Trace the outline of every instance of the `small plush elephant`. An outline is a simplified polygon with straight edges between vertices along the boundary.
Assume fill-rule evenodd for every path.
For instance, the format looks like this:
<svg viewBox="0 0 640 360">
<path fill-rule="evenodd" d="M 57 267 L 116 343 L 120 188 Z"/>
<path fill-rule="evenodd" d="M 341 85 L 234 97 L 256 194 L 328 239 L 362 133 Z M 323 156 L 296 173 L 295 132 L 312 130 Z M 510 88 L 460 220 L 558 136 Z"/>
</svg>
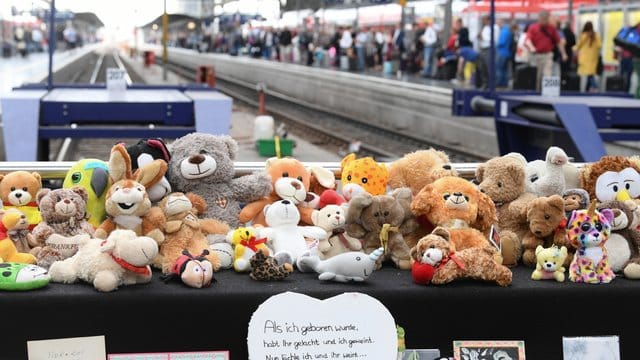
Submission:
<svg viewBox="0 0 640 360">
<path fill-rule="evenodd" d="M 346 225 L 347 233 L 352 237 L 363 239 L 364 252 L 369 254 L 380 247 L 384 247 L 384 252 L 377 262 L 376 268 L 379 269 L 384 260 L 391 260 L 398 268 L 406 270 L 410 269 L 410 249 L 404 240 L 404 236 L 412 232 L 417 228 L 418 224 L 411 211 L 410 206 L 413 192 L 408 188 L 400 188 L 393 191 L 392 195 L 379 195 L 373 196 L 367 193 L 362 193 L 352 198 L 347 214 Z"/>
</svg>

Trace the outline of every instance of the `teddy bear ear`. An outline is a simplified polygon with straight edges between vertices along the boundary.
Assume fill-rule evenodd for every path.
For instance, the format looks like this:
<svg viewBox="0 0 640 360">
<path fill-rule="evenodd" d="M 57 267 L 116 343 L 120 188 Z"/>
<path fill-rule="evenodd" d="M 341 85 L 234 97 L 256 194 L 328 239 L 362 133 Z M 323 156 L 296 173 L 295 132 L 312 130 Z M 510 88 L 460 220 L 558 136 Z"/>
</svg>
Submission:
<svg viewBox="0 0 640 360">
<path fill-rule="evenodd" d="M 31 175 L 35 178 L 36 178 L 38 182 L 41 182 L 41 176 L 40 174 L 36 172 L 32 172 Z"/>
<path fill-rule="evenodd" d="M 318 183 L 325 188 L 332 189 L 336 187 L 336 181 L 335 176 L 333 172 L 329 170 L 319 166 L 311 166 L 309 169 L 310 174 L 314 175 Z"/>
<path fill-rule="evenodd" d="M 41 199 L 49 193 L 51 192 L 51 189 L 45 188 L 43 188 L 39 190 L 36 195 L 36 203 L 39 205 L 41 201 Z"/>
<path fill-rule="evenodd" d="M 319 223 L 319 219 L 320 211 L 318 210 L 313 210 L 311 214 L 311 218 L 313 225 L 316 225 L 316 227 Z"/>
<path fill-rule="evenodd" d="M 274 163 L 279 159 L 276 157 L 270 157 L 272 158 L 268 158 L 265 162 L 265 170 L 268 170 L 272 165 L 273 167 Z"/>
<path fill-rule="evenodd" d="M 540 255 L 538 254 L 544 250 L 544 248 L 542 245 L 538 245 L 535 250 L 535 255 L 537 255 L 535 256 Z"/>
<path fill-rule="evenodd" d="M 238 145 L 236 141 L 231 137 L 227 135 L 221 136 L 221 138 L 225 146 L 226 144 L 228 154 L 230 159 L 234 160 L 238 151 Z"/>
<path fill-rule="evenodd" d="M 190 192 L 184 195 L 189 199 L 189 200 L 198 212 L 198 214 L 203 214 L 206 212 L 207 206 L 206 200 L 202 197 L 194 193 Z"/>
<path fill-rule="evenodd" d="M 76 193 L 82 198 L 85 203 L 88 201 L 88 195 L 87 191 L 83 187 L 77 186 L 73 186 L 70 190 Z"/>
<path fill-rule="evenodd" d="M 563 212 L 564 210 L 564 202 L 563 198 L 559 195 L 552 195 L 549 199 L 549 205 Z"/>
<path fill-rule="evenodd" d="M 432 234 L 437 235 L 443 238 L 447 241 L 449 242 L 450 240 L 450 233 L 446 228 L 442 227 L 436 227 L 432 232 Z"/>
<path fill-rule="evenodd" d="M 485 166 L 484 164 L 479 164 L 476 169 L 475 176 L 475 177 L 479 184 L 480 183 L 482 182 L 484 178 Z"/>
</svg>

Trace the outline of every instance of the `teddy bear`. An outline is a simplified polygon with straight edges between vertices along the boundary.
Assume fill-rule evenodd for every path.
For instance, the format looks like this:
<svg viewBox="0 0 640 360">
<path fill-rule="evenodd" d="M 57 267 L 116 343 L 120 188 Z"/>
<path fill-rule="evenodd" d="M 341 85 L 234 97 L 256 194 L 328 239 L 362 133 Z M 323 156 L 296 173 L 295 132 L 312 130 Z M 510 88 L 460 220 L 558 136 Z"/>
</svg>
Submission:
<svg viewBox="0 0 640 360">
<path fill-rule="evenodd" d="M 112 147 L 109 162 L 109 174 L 112 184 L 107 193 L 105 204 L 105 208 L 108 218 L 95 230 L 95 238 L 106 239 L 111 232 L 117 229 L 127 229 L 132 230 L 140 236 L 147 236 L 153 238 L 160 244 L 164 239 L 163 229 L 165 220 L 162 210 L 157 207 L 152 207 L 146 188 L 152 186 L 160 180 L 167 170 L 167 164 L 162 160 L 155 160 L 132 173 L 131 166 L 131 160 L 123 144 L 117 144 Z"/>
<path fill-rule="evenodd" d="M 192 192 L 203 197 L 208 205 L 208 210 L 201 217 L 220 220 L 226 223 L 232 228 L 237 228 L 239 224 L 240 203 L 247 204 L 261 199 L 271 193 L 272 189 L 271 180 L 266 172 L 258 172 L 236 178 L 234 165 L 233 161 L 238 151 L 238 145 L 234 139 L 226 135 L 214 135 L 195 132 L 177 139 L 168 146 L 171 156 L 169 164 L 168 180 L 174 190 L 185 193 Z"/>
<path fill-rule="evenodd" d="M 253 255 L 250 259 L 251 272 L 250 276 L 253 280 L 262 281 L 282 280 L 288 276 L 293 272 L 293 267 L 291 263 L 278 264 L 275 258 L 269 255 L 268 249 L 262 248 Z"/>
<path fill-rule="evenodd" d="M 609 264 L 614 273 L 623 272 L 626 277 L 632 279 L 640 279 L 640 231 L 631 225 L 635 222 L 635 215 L 631 206 L 633 201 L 623 201 L 611 200 L 602 203 L 596 207 L 598 210 L 609 209 L 613 212 L 614 217 L 612 224 L 611 233 L 608 240 L 605 244 L 609 257 Z"/>
<path fill-rule="evenodd" d="M 35 256 L 39 253 L 42 248 L 40 243 L 38 243 L 32 233 L 28 230 L 29 224 L 25 214 L 15 208 L 6 209 L 6 213 L 17 213 L 12 216 L 18 221 L 12 227 L 12 229 L 7 231 L 7 236 L 12 239 L 19 253 L 29 253 Z"/>
<path fill-rule="evenodd" d="M 516 266 L 522 255 L 522 239 L 529 230 L 526 214 L 526 205 L 537 196 L 525 191 L 525 171 L 526 161 L 522 155 L 515 153 L 511 153 L 499 157 L 495 157 L 477 166 L 475 175 L 479 190 L 488 196 L 494 202 L 498 220 L 498 232 L 501 243 L 503 264 L 510 267 Z"/>
<path fill-rule="evenodd" d="M 265 171 L 271 178 L 273 190 L 269 195 L 261 199 L 248 204 L 240 211 L 239 220 L 242 224 L 250 222 L 254 225 L 266 226 L 263 211 L 264 207 L 279 200 L 288 200 L 294 203 L 298 208 L 301 218 L 301 224 L 308 225 L 312 224 L 311 217 L 311 212 L 315 209 L 307 204 L 316 199 L 316 195 L 309 192 L 310 183 L 312 172 L 305 167 L 302 162 L 294 158 L 268 158 L 265 163 Z M 335 181 L 334 173 L 316 166 L 314 176 L 327 181 L 332 178 Z"/>
<path fill-rule="evenodd" d="M 89 158 L 80 160 L 71 166 L 67 172 L 63 184 L 63 188 L 69 189 L 75 186 L 81 187 L 87 192 L 86 211 L 89 223 L 95 228 L 99 227 L 106 217 L 105 206 L 107 191 L 112 184 L 109 176 L 108 163 L 102 160 Z"/>
<path fill-rule="evenodd" d="M 433 268 L 431 276 L 420 275 L 416 273 L 412 274 L 414 281 L 423 284 L 431 283 L 437 285 L 446 284 L 459 279 L 470 279 L 494 282 L 499 285 L 505 287 L 512 283 L 512 272 L 506 267 L 495 262 L 496 249 L 485 247 L 481 248 L 475 247 L 457 250 L 448 230 L 442 227 L 436 227 L 433 232 L 420 239 L 416 245 L 411 250 L 411 258 L 414 268 L 418 264 L 425 264 Z"/>
<path fill-rule="evenodd" d="M 567 223 L 567 242 L 576 249 L 575 254 L 569 268 L 569 279 L 573 282 L 595 284 L 608 283 L 615 279 L 615 274 L 609 265 L 608 252 L 605 246 L 611 231 L 611 224 L 614 219 L 613 211 L 609 209 L 603 209 L 599 211 L 596 208 L 596 203 L 593 199 L 590 206 L 587 210 L 575 210 L 572 214 Z"/>
<path fill-rule="evenodd" d="M 527 205 L 526 212 L 527 220 L 529 224 L 529 230 L 524 236 L 522 240 L 523 251 L 522 262 L 524 265 L 532 267 L 536 265 L 536 249 L 540 244 L 544 247 L 549 247 L 555 245 L 560 247 L 566 245 L 566 230 L 565 232 L 566 219 L 564 209 L 564 200 L 558 195 L 546 197 L 540 197 L 533 200 Z M 566 260 L 566 266 L 570 263 L 574 252 L 570 250 Z"/>
<path fill-rule="evenodd" d="M 554 279 L 558 282 L 564 282 L 565 278 L 565 267 L 563 266 L 568 255 L 567 247 L 563 246 L 559 248 L 555 245 L 546 249 L 542 245 L 538 245 L 535 251 L 536 259 L 536 268 L 530 277 L 534 280 L 543 280 Z"/>
<path fill-rule="evenodd" d="M 487 195 L 479 191 L 475 185 L 468 181 L 459 177 L 451 176 L 445 176 L 426 186 L 415 196 L 411 205 L 411 209 L 416 216 L 425 216 L 427 220 L 436 226 L 443 227 L 449 231 L 451 240 L 456 249 L 461 250 L 474 247 L 482 248 L 491 246 L 489 240 L 484 234 L 497 220 L 494 204 Z"/>
<path fill-rule="evenodd" d="M 101 292 L 108 292 L 116 290 L 120 286 L 147 283 L 152 280 L 152 272 L 150 266 L 158 252 L 158 246 L 156 240 L 145 236 L 139 237 L 134 231 L 117 229 L 109 233 L 108 239 L 86 239 L 81 242 L 77 253 L 68 259 L 54 262 L 49 269 L 51 281 L 61 283 L 74 283 L 78 280 L 92 283 L 95 289 Z"/>
<path fill-rule="evenodd" d="M 200 254 L 207 250 L 205 257 L 212 265 L 214 271 L 218 271 L 221 265 L 220 260 L 215 252 L 208 252 L 209 242 L 206 236 L 210 234 L 226 234 L 229 230 L 228 225 L 214 219 L 199 219 L 198 215 L 205 212 L 207 205 L 202 197 L 192 193 L 185 194 L 178 192 L 173 192 L 161 200 L 158 206 L 163 212 L 166 220 L 164 224 L 164 240 L 160 245 L 159 253 L 152 265 L 162 270 L 163 274 L 169 274 L 177 260 L 185 250 L 192 254 Z"/>
<path fill-rule="evenodd" d="M 32 230 L 42 219 L 35 200 L 37 192 L 42 188 L 41 177 L 39 173 L 35 172 L 30 173 L 25 171 L 15 171 L 4 175 L 0 173 L 0 200 L 2 201 L 4 209 L 15 207 L 26 215 L 29 224 L 29 230 Z"/>
<path fill-rule="evenodd" d="M 445 152 L 431 148 L 426 150 L 419 150 L 405 155 L 401 158 L 392 162 L 388 166 L 388 184 L 390 188 L 394 189 L 402 187 L 407 187 L 411 188 L 413 195 L 417 195 L 422 188 L 440 178 L 446 176 L 459 176 L 456 170 L 452 165 L 448 156 Z"/>
<path fill-rule="evenodd" d="M 135 144 L 127 146 L 126 147 L 127 152 L 131 158 L 132 162 L 132 171 L 136 171 L 137 169 L 150 163 L 157 159 L 163 160 L 168 164 L 171 157 L 168 148 L 162 139 L 158 138 L 153 138 L 151 139 L 141 139 Z M 146 190 L 152 203 L 156 204 L 172 191 L 171 186 L 168 181 L 165 174 L 159 181 Z"/>
<path fill-rule="evenodd" d="M 346 252 L 362 250 L 362 244 L 360 240 L 352 237 L 346 233 L 345 225 L 346 221 L 346 208 L 335 204 L 328 204 L 321 209 L 312 211 L 312 219 L 313 225 L 317 226 L 327 231 L 328 237 L 320 241 L 318 245 L 318 255 L 321 260 L 327 259 L 339 254 Z"/>
<path fill-rule="evenodd" d="M 562 195 L 564 202 L 564 207 L 566 218 L 570 217 L 573 210 L 587 209 L 590 203 L 590 198 L 588 193 L 586 190 L 579 188 L 572 188 L 564 191 Z"/>
<path fill-rule="evenodd" d="M 640 197 L 640 163 L 623 156 L 604 156 L 595 162 L 586 165 L 582 168 L 581 177 L 581 187 L 587 191 L 592 200 L 596 199 L 600 202 L 611 200 L 616 200 L 623 201 Z"/>
<path fill-rule="evenodd" d="M 0 262 L 13 262 L 29 264 L 36 264 L 37 260 L 35 256 L 29 253 L 23 252 L 18 252 L 13 240 L 9 237 L 9 232 L 13 230 L 19 224 L 24 221 L 23 213 L 15 208 L 11 208 L 6 210 L 0 210 Z"/>
<path fill-rule="evenodd" d="M 260 228 L 259 233 L 259 237 L 266 237 L 268 246 L 273 252 L 275 258 L 281 263 L 287 263 L 296 264 L 297 258 L 314 247 L 314 243 L 327 237 L 327 233 L 321 228 L 314 226 L 299 226 L 300 216 L 298 209 L 294 203 L 289 200 L 281 200 L 266 206 L 264 210 L 267 227 Z M 309 244 L 305 238 L 313 240 Z"/>
<path fill-rule="evenodd" d="M 365 192 L 375 196 L 385 194 L 387 189 L 388 173 L 387 168 L 384 164 L 376 162 L 373 158 L 367 157 L 356 159 L 356 154 L 350 153 L 341 160 L 341 174 L 342 194 L 348 202 L 356 195 Z"/>
<path fill-rule="evenodd" d="M 563 149 L 558 147 L 552 146 L 547 150 L 545 160 L 534 160 L 527 163 L 525 168 L 526 180 L 526 192 L 533 193 L 539 196 L 549 196 L 555 194 L 561 194 L 564 189 L 580 187 L 580 171 L 575 164 L 569 162 L 569 158 Z"/>
<path fill-rule="evenodd" d="M 410 249 L 404 240 L 404 236 L 414 231 L 418 225 L 411 211 L 411 202 L 412 194 L 409 188 L 396 189 L 389 195 L 373 195 L 367 192 L 360 193 L 351 199 L 346 216 L 346 226 L 347 234 L 358 239 L 362 239 L 364 252 L 370 254 L 380 247 L 383 247 L 383 254 L 376 263 L 376 269 L 380 268 L 383 261 L 390 260 L 399 268 L 403 270 L 410 270 Z"/>
<path fill-rule="evenodd" d="M 254 254 L 262 249 L 268 249 L 266 244 L 267 238 L 257 238 L 255 229 L 251 227 L 241 227 L 230 231 L 229 231 L 226 238 L 229 243 L 233 245 L 233 255 L 234 253 L 233 267 L 236 272 L 245 272 L 251 270 L 250 259 Z"/>
<path fill-rule="evenodd" d="M 94 237 L 94 227 L 86 219 L 86 202 L 89 196 L 84 188 L 76 186 L 69 189 L 41 189 L 37 194 L 37 203 L 43 219 L 33 230 L 33 235 L 42 248 L 37 254 L 38 265 L 47 269 L 54 261 L 63 260 L 75 254 L 78 248 L 79 241 L 85 236 Z"/>
</svg>

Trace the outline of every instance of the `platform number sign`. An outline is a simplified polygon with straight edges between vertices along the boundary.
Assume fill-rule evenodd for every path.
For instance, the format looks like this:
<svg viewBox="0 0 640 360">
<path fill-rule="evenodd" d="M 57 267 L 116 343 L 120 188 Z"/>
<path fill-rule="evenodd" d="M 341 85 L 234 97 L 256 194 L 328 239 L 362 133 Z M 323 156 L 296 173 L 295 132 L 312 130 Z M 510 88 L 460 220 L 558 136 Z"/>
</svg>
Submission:
<svg viewBox="0 0 640 360">
<path fill-rule="evenodd" d="M 542 79 L 542 87 L 541 85 L 542 92 L 542 96 L 556 97 L 560 96 L 560 76 L 544 76 Z"/>
<path fill-rule="evenodd" d="M 108 91 L 126 91 L 126 82 L 125 78 L 126 74 L 126 71 L 121 69 L 115 68 L 106 68 L 106 85 Z"/>
</svg>

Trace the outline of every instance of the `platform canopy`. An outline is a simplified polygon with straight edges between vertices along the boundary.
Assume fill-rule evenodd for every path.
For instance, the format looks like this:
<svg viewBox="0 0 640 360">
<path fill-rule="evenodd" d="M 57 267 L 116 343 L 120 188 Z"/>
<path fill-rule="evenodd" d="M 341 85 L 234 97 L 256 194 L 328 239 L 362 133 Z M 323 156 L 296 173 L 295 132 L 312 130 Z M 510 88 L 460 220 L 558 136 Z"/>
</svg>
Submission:
<svg viewBox="0 0 640 360">
<path fill-rule="evenodd" d="M 496 12 L 508 12 L 531 13 L 535 13 L 544 10 L 552 11 L 567 10 L 569 2 L 567 1 L 549 0 L 497 0 L 495 3 Z M 491 7 L 491 1 L 487 0 L 471 0 L 468 7 L 463 11 L 468 12 L 489 12 Z M 576 9 L 585 5 L 593 5 L 598 4 L 598 0 L 573 0 L 573 8 Z"/>
</svg>

